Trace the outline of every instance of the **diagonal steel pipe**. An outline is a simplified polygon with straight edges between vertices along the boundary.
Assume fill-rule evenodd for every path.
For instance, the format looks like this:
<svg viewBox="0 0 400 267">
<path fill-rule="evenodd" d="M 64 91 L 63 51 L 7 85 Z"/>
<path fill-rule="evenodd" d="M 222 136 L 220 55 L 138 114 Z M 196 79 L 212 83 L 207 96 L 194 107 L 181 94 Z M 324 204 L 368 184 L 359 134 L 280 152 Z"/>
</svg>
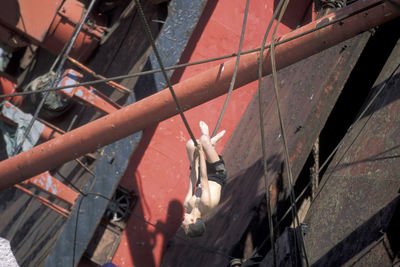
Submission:
<svg viewBox="0 0 400 267">
<path fill-rule="evenodd" d="M 53 169 L 73 159 L 118 140 L 177 114 L 177 110 L 171 95 L 167 89 L 162 91 L 76 129 L 8 159 L 0 162 L 0 189 L 8 187 L 47 170 Z M 388 1 L 364 0 L 355 3 L 337 12 L 333 13 L 282 36 L 277 43 L 282 43 L 275 48 L 276 63 L 278 69 L 285 67 L 337 44 L 356 35 L 400 16 L 399 0 Z M 227 92 L 234 69 L 236 59 L 234 58 L 226 62 L 179 83 L 174 86 L 177 97 L 185 110 L 192 108 L 217 97 Z M 259 52 L 256 52 L 241 56 L 235 87 L 238 88 L 257 79 L 257 73 Z M 267 48 L 263 55 L 264 76 L 271 73 L 269 51 Z"/>
</svg>

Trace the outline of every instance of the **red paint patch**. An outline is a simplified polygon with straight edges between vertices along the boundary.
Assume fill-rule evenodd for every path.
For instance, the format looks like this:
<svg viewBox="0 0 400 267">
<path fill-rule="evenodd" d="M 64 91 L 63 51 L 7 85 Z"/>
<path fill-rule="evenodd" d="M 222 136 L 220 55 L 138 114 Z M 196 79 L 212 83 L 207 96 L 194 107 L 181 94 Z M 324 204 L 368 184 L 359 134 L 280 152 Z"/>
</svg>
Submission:
<svg viewBox="0 0 400 267">
<path fill-rule="evenodd" d="M 154 131 L 150 130 L 145 131 L 141 144 L 135 153 L 121 184 L 140 193 L 139 201 L 133 212 L 138 215 L 144 217 L 153 224 L 158 224 L 156 228 L 139 219 L 135 215 L 131 215 L 118 249 L 112 261 L 119 266 L 159 266 L 166 243 L 171 237 L 168 233 L 174 234 L 180 225 L 183 213 L 182 203 L 187 191 L 189 168 L 185 148 L 189 136 L 180 117 L 176 116 L 160 123 Z M 218 2 L 203 30 L 188 61 L 191 62 L 237 52 L 241 31 L 245 6 L 245 1 L 234 0 L 226 0 Z M 259 47 L 273 11 L 273 1 L 264 1 L 259 0 L 251 2 L 243 50 Z M 254 82 L 243 87 L 233 93 L 220 128 L 228 131 L 218 145 L 216 150 L 220 153 L 231 135 L 257 88 L 258 83 Z M 212 132 L 222 108 L 226 96 L 222 96 L 186 112 L 184 112 L 196 137 L 200 135 L 198 124 L 200 120 L 206 121 Z M 183 72 L 180 81 L 184 80 L 222 62 L 220 61 L 186 68 Z M 283 34 L 291 30 L 282 23 L 278 33 Z"/>
</svg>

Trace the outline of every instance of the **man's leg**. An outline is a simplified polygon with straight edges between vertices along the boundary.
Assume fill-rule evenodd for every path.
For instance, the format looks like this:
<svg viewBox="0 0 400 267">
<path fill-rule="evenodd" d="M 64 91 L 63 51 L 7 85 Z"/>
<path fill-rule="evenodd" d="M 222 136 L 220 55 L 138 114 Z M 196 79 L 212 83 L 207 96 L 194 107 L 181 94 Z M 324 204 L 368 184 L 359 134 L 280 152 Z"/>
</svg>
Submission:
<svg viewBox="0 0 400 267">
<path fill-rule="evenodd" d="M 189 140 L 186 144 L 186 149 L 188 157 L 188 159 L 191 165 L 194 161 L 193 162 L 194 158 L 195 147 L 193 141 L 194 140 Z"/>
<path fill-rule="evenodd" d="M 190 163 L 190 169 L 189 182 L 187 194 L 184 201 L 184 206 L 187 212 L 189 209 L 189 202 L 192 197 L 194 192 L 194 188 L 196 181 L 197 174 L 197 169 L 194 158 L 195 147 L 193 142 L 194 141 L 190 140 L 186 143 L 186 148 L 188 156 L 188 159 Z"/>
<path fill-rule="evenodd" d="M 207 124 L 202 121 L 200 121 L 200 128 L 202 135 L 200 139 L 204 152 L 207 158 L 207 162 L 212 163 L 219 161 L 219 156 L 214 147 L 217 141 L 224 135 L 225 131 L 222 131 L 212 138 L 210 138 L 209 133 L 209 129 L 207 125 Z"/>
<path fill-rule="evenodd" d="M 218 154 L 215 149 L 215 145 L 218 140 L 221 139 L 225 132 L 225 131 L 220 132 L 214 137 L 210 139 L 208 125 L 201 121 L 200 124 L 200 128 L 202 135 L 200 139 L 201 144 L 204 152 L 207 158 L 207 165 L 210 165 L 211 169 L 215 169 L 217 165 L 220 169 L 221 163 L 224 170 L 223 164 L 220 160 L 220 156 Z M 204 188 L 208 188 L 209 192 L 209 204 L 210 208 L 214 207 L 219 204 L 221 193 L 221 189 L 222 185 L 225 181 L 225 176 L 218 179 L 221 182 L 218 182 L 214 179 L 210 180 L 211 175 L 215 177 L 217 169 L 208 173 L 205 176 L 206 179 Z"/>
</svg>

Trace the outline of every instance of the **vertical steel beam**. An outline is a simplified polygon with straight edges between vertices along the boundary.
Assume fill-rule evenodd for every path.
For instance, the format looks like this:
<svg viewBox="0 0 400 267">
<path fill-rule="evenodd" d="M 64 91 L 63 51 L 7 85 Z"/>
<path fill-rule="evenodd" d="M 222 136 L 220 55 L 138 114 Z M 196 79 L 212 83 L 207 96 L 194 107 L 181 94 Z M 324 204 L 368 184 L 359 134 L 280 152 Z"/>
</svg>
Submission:
<svg viewBox="0 0 400 267">
<path fill-rule="evenodd" d="M 0 162 L 0 189 L 10 186 L 49 169 L 53 169 L 64 163 L 143 129 L 177 114 L 174 102 L 168 90 L 164 90 L 153 95 L 65 134 L 4 161 Z M 389 3 L 375 0 L 357 2 L 335 13 L 330 14 L 322 18 L 281 37 L 280 40 L 290 39 L 302 33 L 311 32 L 277 46 L 275 50 L 277 67 L 282 68 L 337 44 L 362 32 L 384 23 L 400 15 L 398 8 Z M 227 92 L 235 64 L 235 58 L 177 84 L 174 87 L 178 99 L 185 110 L 189 109 L 215 98 Z M 236 83 L 236 89 L 257 79 L 257 71 L 259 52 L 241 56 Z M 272 73 L 268 48 L 263 55 L 264 69 L 264 75 Z M 311 31 L 322 25 L 326 25 L 337 18 L 343 16 L 347 18 L 315 31 Z M 399 0 L 393 1 L 398 4 Z M 362 10 L 361 14 L 356 12 Z"/>
</svg>

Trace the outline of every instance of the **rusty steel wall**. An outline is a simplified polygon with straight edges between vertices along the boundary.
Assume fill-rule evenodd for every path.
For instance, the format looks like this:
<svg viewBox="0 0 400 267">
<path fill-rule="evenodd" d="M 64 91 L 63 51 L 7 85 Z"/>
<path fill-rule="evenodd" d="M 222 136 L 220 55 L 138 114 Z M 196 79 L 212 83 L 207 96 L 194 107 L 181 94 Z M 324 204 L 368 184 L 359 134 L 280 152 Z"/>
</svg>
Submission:
<svg viewBox="0 0 400 267">
<path fill-rule="evenodd" d="M 400 115 L 400 74 L 399 70 L 394 74 L 393 79 L 389 80 L 390 74 L 398 67 L 400 55 L 400 41 L 399 41 L 374 85 L 369 100 L 386 83 L 384 89 L 359 122 L 353 125 L 351 130 L 345 137 L 341 145 L 322 180 L 322 190 L 309 210 L 306 222 L 309 226 L 310 231 L 306 234 L 305 239 L 310 262 L 316 266 L 339 266 L 352 260 L 358 253 L 381 237 L 386 230 L 396 207 L 399 203 L 400 173 Z M 376 266 L 376 259 L 382 258 L 383 267 L 389 256 L 386 250 L 377 250 L 378 255 L 363 258 L 364 266 Z"/>
</svg>

